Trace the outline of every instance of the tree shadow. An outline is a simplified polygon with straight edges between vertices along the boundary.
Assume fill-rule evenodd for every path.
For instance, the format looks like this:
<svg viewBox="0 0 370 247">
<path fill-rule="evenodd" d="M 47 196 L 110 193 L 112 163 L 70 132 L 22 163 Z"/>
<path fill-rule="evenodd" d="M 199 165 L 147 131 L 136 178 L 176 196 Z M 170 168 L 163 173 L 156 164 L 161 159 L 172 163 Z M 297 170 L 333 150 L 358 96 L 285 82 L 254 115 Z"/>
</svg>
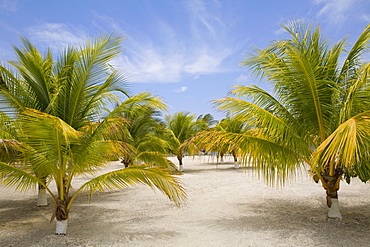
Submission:
<svg viewBox="0 0 370 247">
<path fill-rule="evenodd" d="M 308 236 L 315 244 L 315 246 L 367 246 L 370 241 L 370 205 L 365 204 L 363 205 L 341 207 L 343 220 L 331 219 L 326 218 L 327 209 L 323 202 L 321 206 L 309 203 L 301 204 L 297 201 L 273 199 L 269 200 L 259 203 L 248 203 L 234 205 L 241 209 L 241 213 L 239 217 L 235 218 L 225 218 L 208 223 L 210 227 L 221 228 L 231 231 L 236 231 L 246 235 L 251 232 L 258 233 L 262 239 L 268 235 L 281 242 L 275 242 L 273 246 L 309 246 L 300 242 L 300 238 L 306 240 Z M 304 235 L 304 239 L 299 237 Z"/>
</svg>

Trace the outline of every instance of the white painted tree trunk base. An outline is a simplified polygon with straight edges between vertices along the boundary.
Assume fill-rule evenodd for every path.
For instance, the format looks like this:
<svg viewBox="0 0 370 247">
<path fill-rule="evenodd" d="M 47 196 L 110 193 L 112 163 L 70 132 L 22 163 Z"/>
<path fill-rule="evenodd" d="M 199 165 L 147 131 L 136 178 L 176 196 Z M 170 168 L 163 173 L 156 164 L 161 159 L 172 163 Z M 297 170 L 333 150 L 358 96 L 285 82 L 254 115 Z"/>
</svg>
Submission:
<svg viewBox="0 0 370 247">
<path fill-rule="evenodd" d="M 237 169 L 240 168 L 239 163 L 237 162 L 235 162 L 234 167 L 235 168 Z"/>
<path fill-rule="evenodd" d="M 328 218 L 331 219 L 342 219 L 342 216 L 340 212 L 339 203 L 337 198 L 332 198 L 331 200 L 332 204 L 330 208 L 329 209 L 328 214 Z"/>
<path fill-rule="evenodd" d="M 66 220 L 60 220 L 62 221 L 57 220 L 56 223 L 56 230 L 55 234 L 58 235 L 66 235 L 67 233 L 68 223 L 68 219 Z"/>
<path fill-rule="evenodd" d="M 179 165 L 179 171 L 182 172 L 184 171 L 183 166 L 184 165 Z"/>
<path fill-rule="evenodd" d="M 43 189 L 39 189 L 38 191 L 37 206 L 42 207 L 42 206 L 46 206 L 48 205 L 47 196 L 46 190 L 44 187 Z"/>
</svg>

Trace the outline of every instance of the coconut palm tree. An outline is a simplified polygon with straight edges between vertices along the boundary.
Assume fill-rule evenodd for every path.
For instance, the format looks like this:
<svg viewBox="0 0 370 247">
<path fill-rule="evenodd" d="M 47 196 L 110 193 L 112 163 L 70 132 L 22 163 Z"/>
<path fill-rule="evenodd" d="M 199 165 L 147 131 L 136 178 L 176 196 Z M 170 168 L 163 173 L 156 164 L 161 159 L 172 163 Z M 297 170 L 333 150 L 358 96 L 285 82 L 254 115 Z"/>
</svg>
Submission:
<svg viewBox="0 0 370 247">
<path fill-rule="evenodd" d="M 117 139 L 118 134 L 124 132 L 128 125 L 124 119 L 116 117 L 129 106 L 138 107 L 144 105 L 156 109 L 164 109 L 165 105 L 157 97 L 153 97 L 148 93 L 141 93 L 122 102 L 116 92 L 126 95 L 124 77 L 107 63 L 119 53 L 121 37 L 113 34 L 87 42 L 85 46 L 80 48 L 71 47 L 61 53 L 60 58 L 54 61 L 49 51 L 44 58 L 28 40 L 23 40 L 25 48 L 22 50 L 15 48 L 18 56 L 17 62 L 11 62 L 18 72 L 14 72 L 9 68 L 1 67 L 0 109 L 3 122 L 7 126 L 14 124 L 15 128 L 1 128 L 1 139 L 14 141 L 22 158 L 18 167 L 4 162 L 0 164 L 0 173 L 6 186 L 16 186 L 20 189 L 28 189 L 37 182 L 51 194 L 55 207 L 55 216 L 57 220 L 57 234 L 65 234 L 69 209 L 77 194 L 83 191 L 93 191 L 127 187 L 137 183 L 146 184 L 153 188 L 158 188 L 178 204 L 184 199 L 184 192 L 177 178 L 170 175 L 168 171 L 157 167 L 135 166 L 129 169 L 111 172 L 92 179 L 75 191 L 71 190 L 73 178 L 84 173 L 92 173 L 105 165 L 107 161 L 120 157 L 129 151 L 131 146 L 127 143 Z M 117 107 L 102 119 L 104 108 L 108 102 L 120 102 Z M 55 183 L 57 191 L 54 195 L 49 187 L 51 180 Z"/>
<path fill-rule="evenodd" d="M 187 112 L 178 112 L 172 115 L 164 115 L 164 121 L 166 125 L 167 129 L 167 133 L 165 134 L 165 138 L 168 143 L 167 147 L 170 153 L 176 156 L 178 160 L 179 164 L 179 171 L 183 172 L 183 164 L 182 160 L 186 152 L 192 149 L 185 149 L 183 145 L 182 145 L 186 140 L 190 138 L 197 133 L 204 124 L 203 122 L 199 121 L 195 121 L 195 115 L 191 115 Z M 187 147 L 191 147 L 188 144 Z"/>
<path fill-rule="evenodd" d="M 145 184 L 161 191 L 178 205 L 184 200 L 184 190 L 180 183 L 178 178 L 171 175 L 164 169 L 147 165 L 134 166 L 101 174 L 96 173 L 106 166 L 107 162 L 123 155 L 130 149 L 127 144 L 114 138 L 124 123 L 119 119 L 107 117 L 100 123 L 94 123 L 78 131 L 59 118 L 36 110 L 31 109 L 23 111 L 21 116 L 22 130 L 20 137 L 21 149 L 26 158 L 31 161 L 24 164 L 21 168 L 4 163 L 0 163 L 0 177 L 6 186 L 14 186 L 18 189 L 27 190 L 37 183 L 42 185 L 50 194 L 55 206 L 55 210 L 53 214 L 57 221 L 56 234 L 66 234 L 70 209 L 74 200 L 79 193 L 86 191 L 92 194 L 96 191 L 102 191 L 126 188 L 136 184 Z M 92 178 L 78 188 L 72 189 L 73 178 L 83 174 L 91 174 Z M 53 192 L 49 184 L 40 179 L 46 176 L 55 183 L 57 191 Z"/>
<path fill-rule="evenodd" d="M 211 114 L 207 114 L 203 115 L 202 114 L 198 116 L 196 120 L 198 122 L 204 123 L 204 126 L 200 126 L 200 130 L 207 130 L 213 127 L 217 124 L 219 123 L 219 121 L 214 119 L 214 118 Z"/>
<path fill-rule="evenodd" d="M 217 136 L 224 136 L 225 133 L 246 134 L 251 128 L 245 120 L 244 117 L 234 116 L 236 117 L 228 117 L 223 119 L 214 127 L 206 131 L 202 131 L 193 137 L 183 144 L 185 146 L 189 145 L 190 147 L 195 145 L 198 149 L 205 150 L 209 151 L 213 153 L 217 153 L 217 159 L 220 159 L 222 163 L 223 161 L 224 154 L 231 153 L 234 159 L 235 168 L 239 168 L 239 164 L 238 160 L 239 154 L 239 146 L 230 139 L 226 141 L 226 139 L 220 142 L 213 141 L 219 137 Z"/>
<path fill-rule="evenodd" d="M 319 26 L 315 27 L 298 22 L 291 22 L 282 27 L 291 35 L 288 39 L 275 41 L 266 49 L 257 49 L 241 64 L 248 68 L 257 76 L 271 83 L 272 94 L 256 86 L 236 86 L 232 92 L 233 96 L 215 101 L 218 107 L 231 113 L 243 116 L 246 121 L 250 121 L 256 128 L 252 134 L 229 134 L 214 140 L 215 142 L 230 139 L 239 145 L 247 162 L 259 169 L 271 183 L 283 182 L 289 174 L 294 174 L 297 167 L 309 167 L 315 180 L 320 181 L 327 194 L 328 216 L 332 218 L 341 218 L 338 201 L 338 192 L 341 179 L 345 177 L 348 183 L 352 177 L 358 177 L 365 182 L 370 179 L 369 151 L 370 145 L 369 127 L 370 107 L 370 63 L 363 60 L 370 44 L 370 24 L 366 27 L 352 47 L 347 52 L 345 39 L 331 46 L 323 39 Z"/>
<path fill-rule="evenodd" d="M 131 145 L 131 151 L 124 154 L 121 158 L 125 168 L 139 163 L 144 163 L 162 167 L 170 170 L 172 173 L 177 174 L 178 170 L 172 162 L 165 157 L 167 153 L 167 148 L 168 144 L 165 140 L 161 138 L 163 130 L 163 122 L 159 119 L 160 115 L 160 112 L 151 107 L 144 105 L 139 106 L 132 104 L 134 105 L 128 105 L 121 114 L 120 117 L 123 117 L 127 122 L 126 132 L 122 134 L 122 140 Z"/>
<path fill-rule="evenodd" d="M 32 108 L 61 118 L 77 130 L 86 123 L 98 117 L 105 102 L 118 98 L 110 92 L 120 92 L 127 96 L 127 92 L 123 75 L 109 66 L 108 62 L 119 54 L 122 38 L 116 34 L 102 36 L 93 41 L 88 41 L 85 46 L 79 48 L 75 47 L 68 48 L 60 54 L 60 58 L 56 62 L 50 50 L 43 55 L 31 42 L 22 38 L 23 48 L 13 47 L 17 56 L 17 61 L 10 62 L 10 66 L 0 66 L 1 87 L 0 92 L 0 110 L 10 116 L 15 116 L 25 108 Z M 47 205 L 45 188 L 40 184 L 39 189 L 38 205 Z"/>
</svg>

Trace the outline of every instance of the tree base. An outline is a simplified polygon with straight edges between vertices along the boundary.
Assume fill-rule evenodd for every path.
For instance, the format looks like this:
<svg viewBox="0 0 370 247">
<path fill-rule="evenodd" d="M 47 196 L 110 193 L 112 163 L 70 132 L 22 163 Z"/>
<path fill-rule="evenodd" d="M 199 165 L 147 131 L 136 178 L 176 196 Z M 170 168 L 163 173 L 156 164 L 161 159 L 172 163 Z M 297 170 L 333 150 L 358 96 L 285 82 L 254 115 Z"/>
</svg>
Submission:
<svg viewBox="0 0 370 247">
<path fill-rule="evenodd" d="M 67 233 L 68 223 L 68 219 L 66 220 L 57 220 L 56 223 L 56 230 L 55 234 L 58 235 L 66 235 Z"/>
<path fill-rule="evenodd" d="M 44 206 L 48 206 L 47 196 L 46 189 L 39 189 L 38 191 L 37 206 L 40 207 Z"/>
<path fill-rule="evenodd" d="M 340 212 L 339 203 L 337 198 L 331 198 L 331 203 L 332 201 L 331 207 L 329 209 L 328 214 L 328 218 L 331 219 L 342 219 L 342 216 Z"/>
<path fill-rule="evenodd" d="M 183 166 L 184 165 L 179 165 L 179 171 L 182 172 L 184 171 Z"/>
<path fill-rule="evenodd" d="M 236 169 L 240 168 L 239 163 L 237 162 L 235 162 L 234 167 Z"/>
</svg>

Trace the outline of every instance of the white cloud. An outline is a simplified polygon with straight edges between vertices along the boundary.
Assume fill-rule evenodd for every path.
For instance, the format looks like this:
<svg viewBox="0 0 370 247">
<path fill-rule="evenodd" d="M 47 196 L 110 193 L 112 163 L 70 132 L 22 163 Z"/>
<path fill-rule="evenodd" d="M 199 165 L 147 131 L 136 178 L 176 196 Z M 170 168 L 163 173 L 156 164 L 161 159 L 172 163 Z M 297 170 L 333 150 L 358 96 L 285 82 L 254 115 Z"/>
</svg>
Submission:
<svg viewBox="0 0 370 247">
<path fill-rule="evenodd" d="M 161 82 L 166 83 L 179 82 L 183 74 L 199 75 L 204 74 L 219 73 L 229 70 L 224 64 L 225 59 L 236 52 L 238 48 L 231 40 L 228 34 L 229 30 L 228 26 L 224 24 L 218 15 L 213 13 L 220 9 L 220 4 L 210 5 L 213 8 L 207 8 L 201 0 L 186 2 L 186 8 L 188 12 L 189 22 L 190 37 L 184 37 L 184 30 L 174 30 L 170 24 L 163 20 L 158 20 L 156 24 L 157 32 L 156 37 L 151 37 L 136 30 L 128 33 L 128 38 L 125 45 L 126 50 L 122 57 L 123 65 L 127 67 L 130 74 L 130 79 L 134 82 Z"/>
<path fill-rule="evenodd" d="M 352 8 L 355 7 L 360 0 L 314 0 L 313 2 L 318 5 L 323 5 L 323 6 L 320 10 L 317 15 L 319 17 L 323 17 L 323 16 L 327 17 L 329 21 L 333 24 L 340 24 L 346 22 L 347 19 L 352 17 Z"/>
<path fill-rule="evenodd" d="M 69 45 L 79 45 L 86 40 L 87 36 L 83 30 L 68 26 L 66 24 L 54 23 L 45 23 L 38 26 L 35 26 L 28 28 L 28 37 L 34 42 L 39 43 L 58 50 L 65 47 Z"/>
<path fill-rule="evenodd" d="M 230 70 L 225 63 L 225 59 L 229 58 L 232 54 L 239 53 L 238 46 L 230 39 L 229 28 L 222 20 L 222 10 L 220 2 L 214 1 L 206 6 L 204 1 L 198 0 L 186 2 L 185 9 L 189 19 L 188 25 L 183 26 L 184 30 L 174 29 L 170 21 L 159 19 L 156 15 L 151 24 L 155 34 L 151 37 L 149 33 L 130 25 L 125 26 L 125 33 L 120 26 L 126 23 L 117 21 L 108 16 L 103 16 L 93 11 L 92 21 L 98 30 L 105 30 L 109 29 L 120 30 L 128 35 L 124 45 L 126 51 L 111 63 L 124 70 L 128 76 L 130 82 L 153 82 L 170 83 L 179 82 L 186 73 L 195 76 L 204 74 L 219 73 Z M 85 31 L 69 25 L 57 23 L 45 23 L 28 29 L 28 37 L 34 42 L 58 49 L 71 44 L 81 44 L 87 36 Z"/>
<path fill-rule="evenodd" d="M 3 9 L 8 12 L 16 12 L 17 10 L 17 0 L 0 0 L 0 9 Z"/>
<path fill-rule="evenodd" d="M 361 17 L 361 19 L 367 22 L 370 22 L 370 14 L 362 14 Z"/>
<path fill-rule="evenodd" d="M 173 91 L 177 93 L 185 92 L 188 88 L 189 87 L 183 86 L 180 88 Z"/>
<path fill-rule="evenodd" d="M 241 75 L 234 80 L 239 84 L 243 84 L 248 82 L 250 77 L 251 76 L 248 76 L 244 74 Z"/>
</svg>

